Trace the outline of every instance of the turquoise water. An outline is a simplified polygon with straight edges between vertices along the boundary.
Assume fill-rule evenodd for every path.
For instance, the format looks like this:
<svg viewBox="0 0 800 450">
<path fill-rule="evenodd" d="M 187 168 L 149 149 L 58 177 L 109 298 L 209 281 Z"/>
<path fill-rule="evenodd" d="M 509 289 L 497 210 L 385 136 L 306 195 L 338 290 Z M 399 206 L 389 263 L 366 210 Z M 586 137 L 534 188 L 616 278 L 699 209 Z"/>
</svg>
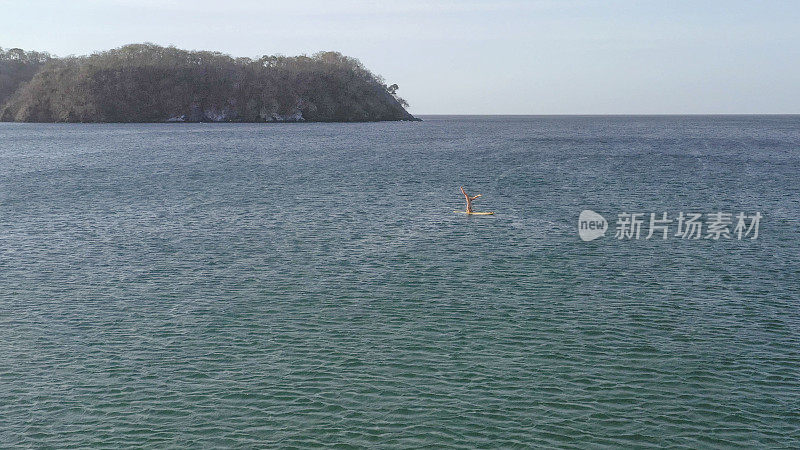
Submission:
<svg viewBox="0 0 800 450">
<path fill-rule="evenodd" d="M 37 446 L 366 446 L 505 447 L 516 446 L 800 446 L 800 117 L 430 117 L 422 123 L 324 124 L 0 125 L 0 445 Z M 612 229 L 605 238 L 583 243 L 577 236 L 577 218 L 582 209 L 593 209 L 613 222 L 619 212 L 762 212 L 757 240 L 614 240 Z M 452 212 L 463 207 L 458 186 L 483 195 L 475 209 L 497 212 L 493 217 L 467 217 Z"/>
</svg>

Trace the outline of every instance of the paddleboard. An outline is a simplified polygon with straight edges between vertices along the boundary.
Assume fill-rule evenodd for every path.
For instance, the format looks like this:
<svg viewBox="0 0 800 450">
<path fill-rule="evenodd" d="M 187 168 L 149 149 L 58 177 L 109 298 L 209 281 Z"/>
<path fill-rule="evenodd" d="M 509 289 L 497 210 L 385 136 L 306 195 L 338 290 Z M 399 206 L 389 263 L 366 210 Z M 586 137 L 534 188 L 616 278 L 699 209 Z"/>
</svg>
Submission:
<svg viewBox="0 0 800 450">
<path fill-rule="evenodd" d="M 465 211 L 454 211 L 454 213 L 458 213 L 470 215 L 492 215 L 495 213 L 493 212 L 470 212 L 472 213 Z"/>
</svg>

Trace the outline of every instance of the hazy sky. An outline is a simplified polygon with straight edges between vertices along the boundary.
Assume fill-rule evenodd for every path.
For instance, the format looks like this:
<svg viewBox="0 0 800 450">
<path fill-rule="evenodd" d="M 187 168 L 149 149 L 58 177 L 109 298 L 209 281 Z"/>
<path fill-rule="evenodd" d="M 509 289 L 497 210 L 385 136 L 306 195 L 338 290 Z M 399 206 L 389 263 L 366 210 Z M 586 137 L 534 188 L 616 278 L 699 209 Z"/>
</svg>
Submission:
<svg viewBox="0 0 800 450">
<path fill-rule="evenodd" d="M 73 1 L 0 0 L 0 46 L 49 51 L 59 56 L 89 53 L 135 42 L 151 42 L 184 48 L 216 50 L 239 56 L 312 53 L 322 50 L 337 50 L 360 59 L 368 68 L 400 86 L 398 93 L 411 103 L 411 113 L 496 114 L 756 113 L 800 113 L 800 1 L 669 1 L 496 0 L 492 1 L 357 1 L 353 0 L 299 1 L 246 0 L 242 1 L 95 0 Z"/>
</svg>

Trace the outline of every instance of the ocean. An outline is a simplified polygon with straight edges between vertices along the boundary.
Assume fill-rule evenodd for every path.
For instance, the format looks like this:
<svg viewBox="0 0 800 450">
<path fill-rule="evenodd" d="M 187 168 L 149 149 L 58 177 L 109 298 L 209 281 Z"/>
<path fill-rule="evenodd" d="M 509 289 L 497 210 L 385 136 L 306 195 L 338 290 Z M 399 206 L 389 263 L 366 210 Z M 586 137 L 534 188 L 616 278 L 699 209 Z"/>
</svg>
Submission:
<svg viewBox="0 0 800 450">
<path fill-rule="evenodd" d="M 477 448 L 552 446 L 800 447 L 800 116 L 423 116 L 424 122 L 250 124 L 0 124 L 0 445 L 36 447 L 208 447 L 317 446 Z M 678 214 L 700 213 L 704 220 L 719 212 L 731 215 L 730 237 L 711 238 L 687 239 L 677 235 Z M 608 221 L 606 234 L 590 242 L 579 238 L 578 216 L 590 209 Z M 480 197 L 473 206 L 494 216 L 474 217 L 453 212 L 465 209 L 459 186 Z M 643 219 L 640 237 L 615 234 L 627 213 Z M 760 216 L 759 228 L 738 239 L 735 230 L 738 215 Z M 659 232 L 647 239 L 652 214 L 672 220 L 666 240 Z"/>
</svg>

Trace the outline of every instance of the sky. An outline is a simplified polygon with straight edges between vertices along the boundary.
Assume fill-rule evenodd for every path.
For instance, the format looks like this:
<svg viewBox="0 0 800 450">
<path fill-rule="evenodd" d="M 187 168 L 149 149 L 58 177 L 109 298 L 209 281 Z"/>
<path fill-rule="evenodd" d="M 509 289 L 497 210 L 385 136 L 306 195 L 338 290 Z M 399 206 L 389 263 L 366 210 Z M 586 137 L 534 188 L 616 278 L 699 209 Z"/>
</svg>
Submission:
<svg viewBox="0 0 800 450">
<path fill-rule="evenodd" d="M 59 56 L 87 54 L 131 43 L 148 42 L 196 50 L 213 50 L 239 56 L 311 54 L 322 50 L 335 50 L 360 59 L 370 70 L 399 85 L 398 94 L 408 100 L 413 114 L 714 114 L 800 113 L 800 1 L 742 1 L 488 0 L 427 0 L 375 1 L 353 0 L 281 1 L 261 0 L 223 1 L 115 0 L 0 0 L 0 47 L 47 51 Z"/>
</svg>

